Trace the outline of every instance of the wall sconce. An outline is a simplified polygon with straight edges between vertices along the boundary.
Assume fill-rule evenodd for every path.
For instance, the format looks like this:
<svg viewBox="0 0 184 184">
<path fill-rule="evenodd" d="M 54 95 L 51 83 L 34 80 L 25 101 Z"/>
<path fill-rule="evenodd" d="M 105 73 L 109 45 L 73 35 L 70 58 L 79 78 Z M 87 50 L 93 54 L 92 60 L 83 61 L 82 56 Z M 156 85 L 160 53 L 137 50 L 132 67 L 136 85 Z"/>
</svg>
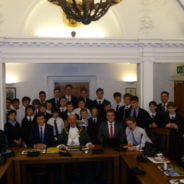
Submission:
<svg viewBox="0 0 184 184">
<path fill-rule="evenodd" d="M 9 74 L 7 74 L 6 77 L 6 84 L 8 85 L 12 85 L 18 82 L 17 76 Z"/>
<path fill-rule="evenodd" d="M 124 75 L 123 78 L 123 82 L 130 83 L 128 84 L 132 84 L 136 82 L 137 82 L 137 78 L 136 74 L 126 74 L 128 75 Z"/>
</svg>

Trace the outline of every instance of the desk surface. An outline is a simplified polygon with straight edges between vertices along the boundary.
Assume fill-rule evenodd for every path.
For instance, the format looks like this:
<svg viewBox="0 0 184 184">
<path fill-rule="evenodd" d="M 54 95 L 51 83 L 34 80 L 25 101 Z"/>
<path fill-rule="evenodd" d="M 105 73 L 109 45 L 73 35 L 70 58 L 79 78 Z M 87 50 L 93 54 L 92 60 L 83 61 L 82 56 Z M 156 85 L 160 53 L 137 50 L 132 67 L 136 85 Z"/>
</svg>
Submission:
<svg viewBox="0 0 184 184">
<path fill-rule="evenodd" d="M 1 179 L 10 167 L 12 163 L 12 159 L 10 158 L 8 159 L 7 159 L 6 163 L 2 165 L 0 165 L 0 179 Z"/>
<path fill-rule="evenodd" d="M 125 152 L 121 154 L 122 159 L 126 164 L 129 168 L 130 168 L 137 165 L 143 168 L 146 172 L 146 174 L 144 175 L 136 175 L 137 179 L 142 183 L 140 184 L 168 184 L 170 179 L 180 178 L 184 178 L 184 177 L 168 177 L 161 172 L 157 167 L 158 165 L 150 162 L 144 163 L 137 161 L 137 159 L 136 158 L 139 153 L 133 152 Z M 176 165 L 173 161 L 172 164 Z"/>
</svg>

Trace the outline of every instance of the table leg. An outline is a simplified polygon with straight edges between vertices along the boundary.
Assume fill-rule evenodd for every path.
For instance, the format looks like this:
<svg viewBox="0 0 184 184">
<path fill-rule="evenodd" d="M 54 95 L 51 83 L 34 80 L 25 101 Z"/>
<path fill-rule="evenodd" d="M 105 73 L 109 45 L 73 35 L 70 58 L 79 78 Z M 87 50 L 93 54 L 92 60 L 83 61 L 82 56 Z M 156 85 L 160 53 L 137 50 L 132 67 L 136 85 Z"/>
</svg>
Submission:
<svg viewBox="0 0 184 184">
<path fill-rule="evenodd" d="M 19 161 L 15 160 L 14 162 L 15 176 L 15 183 L 17 184 L 21 184 L 21 165 Z"/>
<path fill-rule="evenodd" d="M 114 180 L 113 184 L 119 184 L 119 157 L 114 157 L 113 162 L 113 171 L 114 175 L 113 178 L 114 176 L 113 180 Z"/>
<path fill-rule="evenodd" d="M 121 162 L 120 167 L 120 180 L 121 184 L 127 184 L 127 169 L 128 169 L 126 164 L 122 158 L 121 159 L 120 164 Z"/>
<path fill-rule="evenodd" d="M 8 169 L 6 176 L 7 184 L 14 184 L 14 176 L 13 165 L 12 163 Z"/>
</svg>

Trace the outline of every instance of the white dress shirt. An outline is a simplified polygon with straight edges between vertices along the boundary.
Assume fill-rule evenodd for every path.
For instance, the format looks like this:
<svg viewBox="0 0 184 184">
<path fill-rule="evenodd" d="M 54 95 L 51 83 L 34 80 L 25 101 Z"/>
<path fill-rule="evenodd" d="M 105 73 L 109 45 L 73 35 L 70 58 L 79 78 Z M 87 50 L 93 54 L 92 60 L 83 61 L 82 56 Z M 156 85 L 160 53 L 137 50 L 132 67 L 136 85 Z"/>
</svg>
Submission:
<svg viewBox="0 0 184 184">
<path fill-rule="evenodd" d="M 96 99 L 96 100 L 99 105 L 99 103 L 100 101 L 102 105 L 102 102 L 103 104 L 104 98 L 100 99 Z"/>
<path fill-rule="evenodd" d="M 80 145 L 79 138 L 79 129 L 76 127 L 70 127 L 68 137 L 67 145 L 70 146 L 79 146 Z"/>
<path fill-rule="evenodd" d="M 116 111 L 117 106 L 118 106 L 118 110 L 123 106 L 123 102 L 121 102 L 117 104 L 117 103 L 115 103 L 113 104 L 113 108 Z M 119 105 L 119 106 L 118 106 Z"/>
<path fill-rule="evenodd" d="M 128 144 L 131 144 L 137 147 L 137 150 L 140 150 L 144 148 L 146 143 L 146 142 L 150 142 L 151 144 L 151 141 L 149 137 L 147 136 L 146 131 L 142 128 L 137 126 L 134 130 L 132 130 L 127 127 L 126 130 L 126 135 Z"/>
<path fill-rule="evenodd" d="M 26 116 L 27 120 L 30 121 L 30 120 L 33 121 L 34 117 L 34 115 L 30 116 Z"/>
<path fill-rule="evenodd" d="M 176 117 L 176 113 L 172 114 L 169 114 L 169 117 L 171 120 L 175 118 Z"/>
<path fill-rule="evenodd" d="M 56 131 L 54 122 L 56 119 L 56 122 L 58 130 L 58 134 L 62 134 L 61 133 L 64 127 L 64 123 L 62 118 L 59 117 L 55 119 L 54 117 L 51 117 L 48 121 L 47 123 L 52 126 L 53 126 L 54 134 L 55 135 L 56 135 Z"/>
<path fill-rule="evenodd" d="M 60 107 L 60 112 L 65 112 L 66 111 L 66 107 Z"/>
</svg>

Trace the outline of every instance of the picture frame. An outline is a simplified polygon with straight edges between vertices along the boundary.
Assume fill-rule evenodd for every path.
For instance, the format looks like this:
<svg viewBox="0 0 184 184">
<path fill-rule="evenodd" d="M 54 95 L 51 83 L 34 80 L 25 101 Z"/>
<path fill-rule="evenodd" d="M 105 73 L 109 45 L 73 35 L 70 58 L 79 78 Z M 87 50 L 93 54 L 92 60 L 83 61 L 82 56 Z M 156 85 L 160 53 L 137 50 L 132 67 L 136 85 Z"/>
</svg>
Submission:
<svg viewBox="0 0 184 184">
<path fill-rule="evenodd" d="M 8 98 L 12 100 L 16 98 L 16 88 L 14 87 L 6 87 L 6 98 Z"/>
<path fill-rule="evenodd" d="M 125 92 L 131 94 L 132 96 L 136 96 L 136 88 L 127 88 L 126 87 Z"/>
</svg>

